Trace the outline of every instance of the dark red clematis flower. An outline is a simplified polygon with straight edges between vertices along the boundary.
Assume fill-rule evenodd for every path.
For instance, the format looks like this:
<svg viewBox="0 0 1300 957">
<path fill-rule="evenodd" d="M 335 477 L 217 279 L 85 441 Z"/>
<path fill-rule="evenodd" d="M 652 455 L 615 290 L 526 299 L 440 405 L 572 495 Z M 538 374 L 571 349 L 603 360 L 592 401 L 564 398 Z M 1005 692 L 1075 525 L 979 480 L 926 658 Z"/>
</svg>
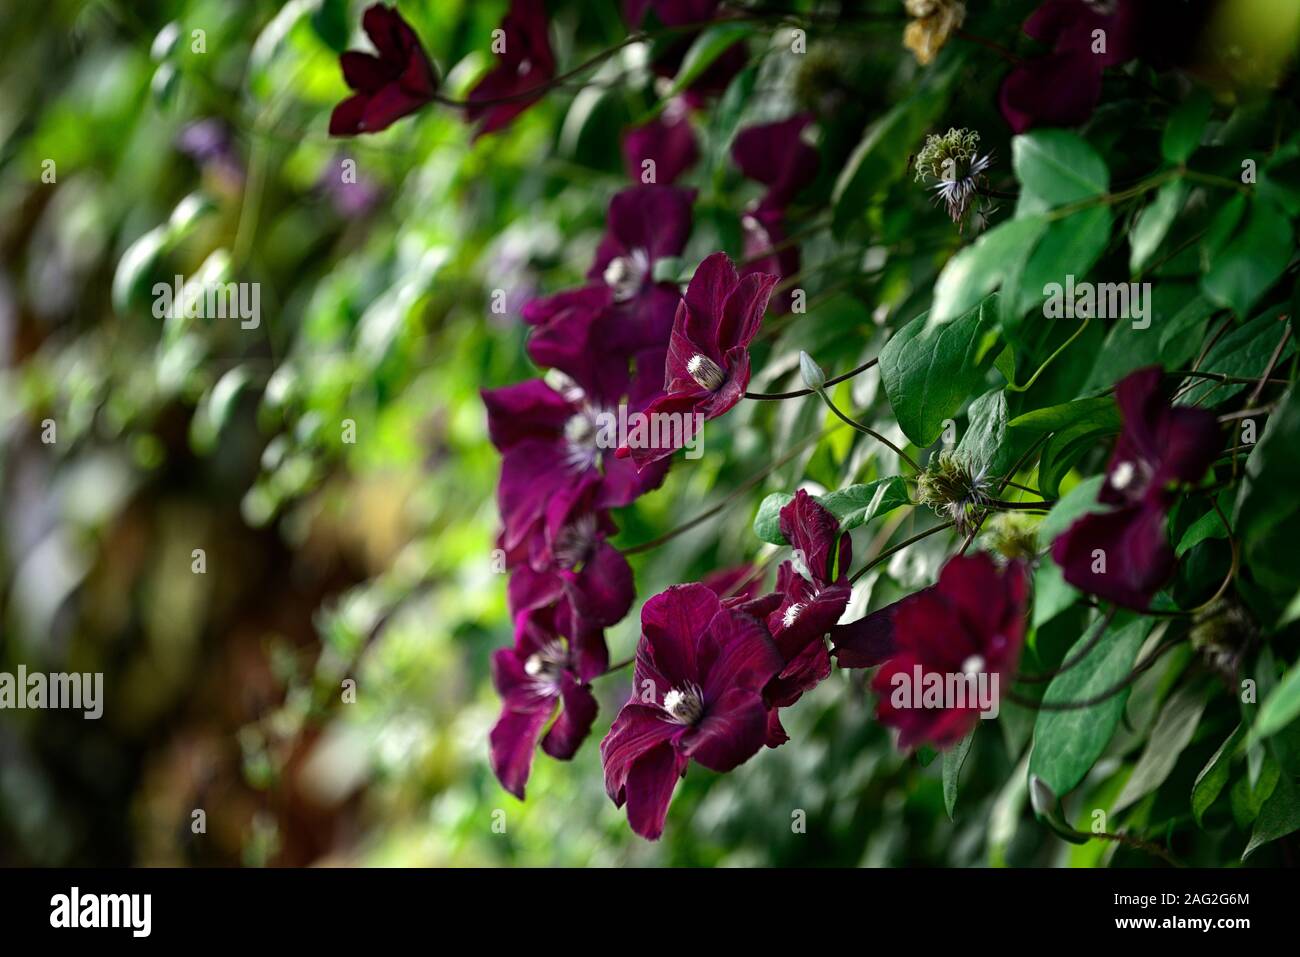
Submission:
<svg viewBox="0 0 1300 957">
<path fill-rule="evenodd" d="M 635 360 L 638 375 L 630 390 L 646 402 L 661 391 L 663 364 L 680 294 L 671 283 L 653 281 L 655 262 L 680 255 L 690 234 L 694 191 L 666 186 L 639 186 L 620 191 L 610 202 L 606 230 L 589 273 L 590 285 L 530 301 L 523 309 L 523 319 L 535 328 L 528 345 L 530 357 L 538 364 L 555 368 L 607 395 L 618 395 L 628 383 L 627 360 Z"/>
<path fill-rule="evenodd" d="M 420 109 L 435 97 L 438 79 L 436 71 L 411 27 L 394 8 L 375 3 L 363 13 L 363 27 L 377 51 L 377 55 L 355 51 L 345 51 L 339 59 L 347 85 L 356 92 L 337 106 L 331 116 L 329 132 L 334 136 L 346 136 L 383 131 L 398 119 Z"/>
<path fill-rule="evenodd" d="M 1200 480 L 1222 447 L 1222 437 L 1215 416 L 1205 409 L 1172 406 L 1161 390 L 1161 369 L 1150 366 L 1132 373 L 1118 384 L 1115 397 L 1123 418 L 1123 430 L 1108 465 L 1106 478 L 1097 500 L 1116 509 L 1083 516 L 1053 542 L 1052 554 L 1069 584 L 1129 608 L 1146 609 L 1155 593 L 1166 583 L 1174 570 L 1174 554 L 1166 537 L 1166 515 L 1173 501 L 1173 485 Z"/>
<path fill-rule="evenodd" d="M 897 652 L 879 668 L 871 683 L 877 695 L 877 715 L 881 723 L 900 730 L 899 746 L 905 750 L 925 741 L 942 748 L 953 745 L 973 728 L 981 713 L 977 702 L 967 699 L 965 708 L 943 700 L 933 707 L 917 706 L 910 700 L 897 700 L 897 694 L 908 686 L 915 687 L 931 675 L 946 683 L 949 676 L 997 675 L 999 682 L 1010 679 L 1024 639 L 1028 580 L 1023 566 L 1014 561 L 1001 571 L 987 554 L 952 557 L 942 570 L 937 584 L 898 603 L 892 615 Z"/>
<path fill-rule="evenodd" d="M 815 149 L 803 141 L 802 134 L 812 121 L 812 114 L 802 113 L 781 121 L 751 126 L 739 132 L 732 144 L 732 157 L 744 176 L 769 187 L 762 203 L 770 207 L 784 208 L 815 178 L 820 158 Z"/>
<path fill-rule="evenodd" d="M 665 414 L 681 416 L 683 443 L 689 442 L 696 432 L 696 414 L 710 420 L 726 413 L 742 399 L 750 377 L 748 346 L 759 329 L 777 278 L 766 274 L 752 274 L 741 277 L 725 253 L 716 253 L 705 259 L 696 270 L 675 315 L 665 371 L 664 393 L 645 408 L 647 417 Z M 640 469 L 669 456 L 679 447 L 648 443 L 632 448 L 620 447 L 618 455 L 630 455 Z"/>
<path fill-rule="evenodd" d="M 556 63 L 548 38 L 548 24 L 543 0 L 512 0 L 510 10 L 500 23 L 504 34 L 504 49 L 498 53 L 498 66 L 481 79 L 467 97 L 466 119 L 471 122 L 481 122 L 474 138 L 502 129 L 541 98 L 545 87 L 555 76 Z"/>
<path fill-rule="evenodd" d="M 680 256 L 691 233 L 694 190 L 669 186 L 645 185 L 621 191 L 610 200 L 606 233 L 599 245 L 588 278 L 600 282 L 608 291 L 614 304 L 603 346 L 621 355 L 633 355 L 649 350 L 666 352 L 680 295 L 673 282 L 654 282 L 654 266 L 661 260 Z"/>
<path fill-rule="evenodd" d="M 607 542 L 618 531 L 607 510 L 599 504 L 602 482 L 590 473 L 573 482 L 576 492 L 563 489 L 548 502 L 541 522 L 521 547 L 507 554 L 507 566 L 515 570 L 508 589 L 512 614 L 552 604 L 563 598 L 567 600 L 557 618 L 558 626 L 567 632 L 580 631 L 580 625 L 570 625 L 570 620 L 604 628 L 624 618 L 634 598 L 632 572 L 621 552 Z"/>
<path fill-rule="evenodd" d="M 704 767 L 720 772 L 730 771 L 762 749 L 766 734 L 768 709 L 761 690 L 782 667 L 781 655 L 761 622 L 744 612 L 725 607 L 713 591 L 700 583 L 674 586 L 646 602 L 642 611 L 642 636 L 638 647 L 632 698 L 624 705 L 601 746 L 607 792 L 618 808 L 626 804 L 629 823 L 636 833 L 652 841 L 661 835 L 671 795 L 692 758 Z"/>
<path fill-rule="evenodd" d="M 1135 0 L 1114 0 L 1108 5 L 1080 0 L 1046 0 L 1024 24 L 1025 33 L 1051 47 L 1049 54 L 1022 62 L 1004 79 L 999 95 L 1001 113 L 1017 134 L 1039 126 L 1075 126 L 1087 121 L 1100 99 L 1104 68 L 1122 64 L 1136 56 L 1140 14 Z M 1094 31 L 1103 31 L 1095 38 Z"/>
<path fill-rule="evenodd" d="M 648 173 L 647 164 L 652 164 L 653 178 L 646 183 L 670 185 L 682 176 L 700 158 L 697 141 L 689 120 L 685 102 L 679 99 L 672 102 L 661 115 L 647 123 L 629 130 L 624 136 L 622 146 L 625 167 L 630 178 L 644 184 Z"/>
<path fill-rule="evenodd" d="M 747 210 L 742 217 L 747 265 L 743 271 L 771 273 L 783 278 L 797 274 L 801 266 L 798 245 L 783 246 L 787 237 L 786 222 L 787 208 L 799 192 L 812 182 L 816 175 L 819 159 L 817 151 L 802 140 L 802 134 L 813 118 L 806 112 L 778 122 L 748 127 L 737 135 L 732 147 L 732 158 L 744 175 L 769 187 L 764 196 Z M 780 312 L 789 311 L 791 301 L 789 292 L 782 292 L 772 306 Z"/>
<path fill-rule="evenodd" d="M 543 751 L 559 760 L 570 760 L 585 739 L 597 713 L 597 704 L 588 683 L 607 668 L 608 660 L 603 637 L 599 632 L 578 633 L 572 640 L 564 637 L 549 609 L 525 612 L 516 617 L 516 638 L 514 646 L 497 650 L 492 657 L 492 678 L 502 701 L 502 712 L 489 735 L 491 767 L 504 788 L 522 801 L 536 748 L 540 739 Z"/>
<path fill-rule="evenodd" d="M 488 412 L 489 438 L 502 454 L 502 472 L 497 491 L 503 528 L 501 545 L 509 553 L 515 553 L 522 545 L 530 544 L 530 564 L 538 564 L 544 525 L 549 514 L 553 538 L 563 526 L 553 517 L 573 515 L 577 503 L 588 499 L 594 512 L 624 505 L 662 483 L 668 464 L 639 472 L 633 463 L 616 458 L 616 437 L 600 414 L 612 410 L 620 394 L 591 391 L 569 379 L 557 389 L 538 379 L 481 393 Z"/>
<path fill-rule="evenodd" d="M 789 740 L 779 720 L 778 709 L 790 706 L 829 675 L 831 666 L 825 635 L 833 630 L 847 606 L 852 591 L 847 577 L 852 553 L 850 534 L 840 532 L 837 519 L 802 488 L 780 512 L 780 527 L 783 535 L 796 551 L 796 561 L 784 561 L 778 570 L 777 587 L 780 603 L 767 617 L 768 627 L 786 665 L 765 689 L 766 699 L 771 706 L 767 744 L 773 748 Z"/>
</svg>

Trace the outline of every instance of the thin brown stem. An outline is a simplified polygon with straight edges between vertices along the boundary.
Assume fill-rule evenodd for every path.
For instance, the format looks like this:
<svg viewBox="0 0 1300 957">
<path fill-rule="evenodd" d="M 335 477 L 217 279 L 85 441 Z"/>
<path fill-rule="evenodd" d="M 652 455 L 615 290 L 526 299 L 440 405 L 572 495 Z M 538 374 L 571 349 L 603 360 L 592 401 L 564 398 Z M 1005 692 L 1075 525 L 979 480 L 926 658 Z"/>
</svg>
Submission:
<svg viewBox="0 0 1300 957">
<path fill-rule="evenodd" d="M 820 390 L 819 395 L 830 410 L 842 421 L 856 430 L 872 437 L 893 451 L 915 471 L 919 473 L 922 469 L 906 452 L 875 430 L 851 418 L 839 410 L 824 390 Z"/>
<path fill-rule="evenodd" d="M 758 393 L 746 392 L 743 397 L 753 400 L 770 401 L 783 400 L 801 397 L 813 394 L 814 390 L 809 388 L 781 393 Z M 833 386 L 852 378 L 861 373 L 875 366 L 879 362 L 878 357 L 867 361 L 849 372 L 827 380 L 825 386 Z"/>
<path fill-rule="evenodd" d="M 932 535 L 954 526 L 954 522 L 950 521 L 921 532 L 894 546 L 882 552 L 874 559 L 865 565 L 850 577 L 849 584 L 854 584 L 868 571 L 898 552 Z"/>
</svg>

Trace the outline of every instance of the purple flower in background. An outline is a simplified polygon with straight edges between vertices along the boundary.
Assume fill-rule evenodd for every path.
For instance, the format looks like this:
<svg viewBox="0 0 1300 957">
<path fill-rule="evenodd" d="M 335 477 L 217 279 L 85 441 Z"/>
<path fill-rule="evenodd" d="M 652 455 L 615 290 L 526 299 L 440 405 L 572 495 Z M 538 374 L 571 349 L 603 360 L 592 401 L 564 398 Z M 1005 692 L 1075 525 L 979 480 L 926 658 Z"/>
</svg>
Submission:
<svg viewBox="0 0 1300 957">
<path fill-rule="evenodd" d="M 558 760 L 570 760 L 586 737 L 597 713 L 597 704 L 588 683 L 607 668 L 607 657 L 603 637 L 598 633 L 580 634 L 571 640 L 564 637 L 547 611 L 523 613 L 517 616 L 515 645 L 496 651 L 492 657 L 492 680 L 502 699 L 502 711 L 489 736 L 491 767 L 504 788 L 522 801 L 538 740 L 545 752 Z"/>
<path fill-rule="evenodd" d="M 732 157 L 744 176 L 768 187 L 766 193 L 743 214 L 744 248 L 748 263 L 744 272 L 770 273 L 782 278 L 797 274 L 801 265 L 797 245 L 782 246 L 787 238 L 786 222 L 787 208 L 797 194 L 814 180 L 819 162 L 818 152 L 802 140 L 802 134 L 813 118 L 808 114 L 799 114 L 786 120 L 749 127 L 737 134 L 732 146 Z M 784 312 L 790 308 L 790 294 L 784 290 L 773 303 L 774 309 Z"/>
<path fill-rule="evenodd" d="M 642 610 L 642 636 L 638 646 L 632 697 L 623 707 L 601 745 L 607 792 L 618 808 L 626 804 L 629 824 L 636 833 L 652 841 L 661 835 L 672 792 L 692 759 L 712 770 L 726 773 L 762 749 L 766 736 L 768 710 L 761 689 L 782 667 L 781 657 L 763 625 L 751 616 L 723 605 L 713 591 L 701 584 L 676 585 L 647 601 Z"/>
<path fill-rule="evenodd" d="M 606 396 L 617 396 L 628 390 L 642 405 L 661 390 L 664 359 L 680 294 L 671 283 L 653 281 L 655 262 L 681 254 L 690 232 L 694 191 L 666 186 L 641 186 L 623 190 L 610 201 L 607 230 L 588 274 L 591 284 L 532 301 L 524 306 L 523 318 L 535 328 L 528 345 L 530 358 L 540 365 L 555 368 Z M 637 374 L 629 387 L 627 361 L 636 360 Z"/>
<path fill-rule="evenodd" d="M 507 564 L 514 569 L 508 590 L 512 614 L 558 604 L 557 625 L 568 633 L 609 626 L 624 618 L 635 596 L 632 572 L 622 553 L 607 542 L 618 531 L 607 510 L 596 503 L 601 490 L 600 478 L 590 474 L 575 482 L 576 495 L 564 488 L 547 503 L 542 520 L 523 545 L 507 555 Z"/>
<path fill-rule="evenodd" d="M 244 165 L 235 147 L 231 132 L 223 121 L 211 117 L 190 123 L 181 130 L 176 141 L 177 148 L 196 162 L 204 171 L 212 174 L 232 191 L 241 188 L 245 177 Z"/>
<path fill-rule="evenodd" d="M 622 149 L 627 174 L 633 181 L 670 185 L 682 176 L 699 158 L 698 144 L 689 120 L 689 112 L 683 99 L 674 99 L 661 115 L 641 126 L 631 129 L 624 135 Z M 653 169 L 653 179 L 646 181 L 649 171 Z"/>
<path fill-rule="evenodd" d="M 556 62 L 549 41 L 546 13 L 543 0 L 511 0 L 510 10 L 501 22 L 504 48 L 498 52 L 498 66 L 481 79 L 467 97 L 466 119 L 471 122 L 481 122 L 474 138 L 503 129 L 540 98 L 546 85 L 555 77 Z"/>
<path fill-rule="evenodd" d="M 1123 430 L 1112 455 L 1098 501 L 1117 508 L 1083 516 L 1053 543 L 1052 554 L 1068 582 L 1083 590 L 1131 608 L 1144 609 L 1173 572 L 1175 557 L 1166 537 L 1166 515 L 1173 500 L 1172 485 L 1195 482 L 1203 476 L 1222 447 L 1222 437 L 1215 416 L 1205 409 L 1172 406 L 1161 390 L 1161 369 L 1149 366 L 1129 374 L 1116 387 L 1116 398 L 1123 420 Z"/>
<path fill-rule="evenodd" d="M 681 255 L 691 230 L 695 191 L 676 187 L 646 185 L 623 190 L 614 196 L 609 205 L 607 229 L 587 278 L 600 282 L 608 291 L 614 305 L 610 332 L 603 343 L 617 354 L 632 355 L 647 349 L 667 350 L 680 294 L 671 282 L 655 282 L 653 276 L 656 262 Z"/>
<path fill-rule="evenodd" d="M 802 133 L 813 120 L 810 114 L 802 113 L 781 121 L 748 127 L 737 134 L 732 145 L 732 157 L 744 176 L 769 187 L 762 203 L 769 207 L 784 208 L 815 178 L 819 162 L 818 152 L 802 140 Z"/>
<path fill-rule="evenodd" d="M 1024 32 L 1052 48 L 1049 54 L 1021 62 L 1004 80 L 998 97 L 1003 116 L 1017 134 L 1041 126 L 1076 126 L 1088 120 L 1101 97 L 1103 69 L 1122 64 L 1136 55 L 1139 14 L 1135 0 L 1112 0 L 1107 4 L 1078 0 L 1047 0 L 1025 21 Z"/>
<path fill-rule="evenodd" d="M 850 534 L 840 532 L 838 520 L 802 488 L 780 512 L 780 531 L 795 550 L 795 560 L 783 562 L 777 572 L 777 589 L 781 602 L 768 616 L 767 625 L 786 665 L 767 687 L 764 694 L 771 707 L 767 745 L 774 747 L 788 740 L 779 720 L 777 709 L 791 705 L 830 674 L 830 659 L 825 639 L 847 607 L 851 592 L 847 577 L 852 554 Z"/>
<path fill-rule="evenodd" d="M 683 416 L 682 441 L 688 444 L 695 433 L 695 415 L 711 420 L 727 412 L 742 399 L 750 377 L 748 346 L 758 331 L 777 277 L 758 273 L 740 277 L 725 253 L 718 252 L 705 259 L 697 269 L 676 312 L 666 364 L 664 394 L 654 400 L 645 410 L 647 417 L 665 413 Z M 619 448 L 619 455 L 630 455 L 641 469 L 672 454 L 676 447 L 648 443 L 631 448 Z"/>
<path fill-rule="evenodd" d="M 341 218 L 350 219 L 362 218 L 375 208 L 383 195 L 382 189 L 370 179 L 362 176 L 357 171 L 355 165 L 345 167 L 348 157 L 338 156 L 330 161 L 318 181 L 317 188 L 330 202 L 336 212 Z"/>
<path fill-rule="evenodd" d="M 933 675 L 945 683 L 952 675 L 1008 677 L 1017 662 L 1024 637 L 1028 580 L 1023 566 L 1015 561 L 1001 571 L 986 553 L 951 558 L 944 567 L 937 584 L 898 603 L 892 615 L 897 651 L 876 673 L 871 684 L 877 695 L 877 715 L 881 723 L 899 730 L 899 747 L 907 750 L 924 741 L 942 748 L 952 746 L 971 730 L 979 719 L 980 703 L 968 699 L 964 708 L 946 700 L 933 707 L 917 700 Z"/>
<path fill-rule="evenodd" d="M 346 84 L 356 92 L 337 106 L 331 116 L 329 131 L 332 136 L 346 136 L 383 131 L 398 119 L 420 109 L 435 97 L 438 79 L 436 72 L 413 30 L 395 9 L 376 3 L 363 13 L 363 27 L 377 51 L 377 55 L 355 51 L 344 52 L 339 58 Z"/>
</svg>

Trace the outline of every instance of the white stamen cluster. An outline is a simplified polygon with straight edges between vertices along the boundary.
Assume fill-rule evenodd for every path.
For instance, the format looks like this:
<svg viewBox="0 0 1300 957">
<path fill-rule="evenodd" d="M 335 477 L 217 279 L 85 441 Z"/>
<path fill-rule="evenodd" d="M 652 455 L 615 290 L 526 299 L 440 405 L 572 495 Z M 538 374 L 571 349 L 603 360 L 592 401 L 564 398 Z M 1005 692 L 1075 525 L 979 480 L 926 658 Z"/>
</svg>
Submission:
<svg viewBox="0 0 1300 957">
<path fill-rule="evenodd" d="M 639 292 L 650 271 L 650 261 L 648 253 L 641 249 L 635 249 L 629 255 L 615 258 L 610 261 L 603 272 L 603 280 L 611 290 L 615 301 L 622 302 L 632 298 Z"/>
<path fill-rule="evenodd" d="M 1116 489 L 1122 491 L 1131 485 L 1136 475 L 1136 469 L 1132 462 L 1123 461 L 1116 464 L 1110 474 L 1111 485 Z"/>
<path fill-rule="evenodd" d="M 698 722 L 702 716 L 704 707 L 702 691 L 696 684 L 689 684 L 680 689 L 674 688 L 665 694 L 662 707 L 674 721 L 687 725 L 692 725 Z"/>
<path fill-rule="evenodd" d="M 782 618 L 783 626 L 788 629 L 792 626 L 805 607 L 804 603 L 795 603 L 788 607 L 784 613 Z"/>
<path fill-rule="evenodd" d="M 596 542 L 597 522 L 595 514 L 588 512 L 582 514 L 561 529 L 552 545 L 552 553 L 556 562 L 561 568 L 572 569 L 586 560 L 590 555 Z"/>
<path fill-rule="evenodd" d="M 593 467 L 596 463 L 599 453 L 598 442 L 599 430 L 596 420 L 596 411 L 585 403 L 565 423 L 564 431 L 567 448 L 565 460 L 570 471 L 581 472 Z"/>
<path fill-rule="evenodd" d="M 541 647 L 524 661 L 524 671 L 542 691 L 550 691 L 569 664 L 569 655 L 564 643 L 557 641 L 552 641 Z"/>
<path fill-rule="evenodd" d="M 687 371 L 691 378 L 703 388 L 715 393 L 725 383 L 725 376 L 722 369 L 710 358 L 701 354 L 696 354 L 687 362 Z"/>
</svg>

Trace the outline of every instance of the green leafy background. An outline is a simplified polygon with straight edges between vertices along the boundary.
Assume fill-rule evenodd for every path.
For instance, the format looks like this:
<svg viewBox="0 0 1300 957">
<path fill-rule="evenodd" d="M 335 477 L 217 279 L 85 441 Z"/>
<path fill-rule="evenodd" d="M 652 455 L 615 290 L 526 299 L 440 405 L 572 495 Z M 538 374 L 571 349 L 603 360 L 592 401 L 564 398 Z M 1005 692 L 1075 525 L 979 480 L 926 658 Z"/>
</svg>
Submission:
<svg viewBox="0 0 1300 957">
<path fill-rule="evenodd" d="M 477 391 L 532 377 L 517 309 L 531 296 L 579 284 L 603 228 L 607 198 L 625 185 L 619 131 L 663 108 L 664 96 L 632 49 L 549 95 L 502 134 L 472 142 L 458 116 L 434 106 L 377 136 L 334 142 L 325 135 L 329 109 L 345 95 L 336 53 L 359 44 L 360 5 L 336 0 L 52 0 L 0 10 L 0 669 L 105 671 L 105 719 L 51 711 L 0 713 L 0 864 L 1126 865 L 1160 863 L 1140 847 L 1091 837 L 1096 821 L 1200 866 L 1293 863 L 1299 824 L 1300 414 L 1292 341 L 1280 342 L 1295 301 L 1300 152 L 1294 78 L 1273 89 L 1132 65 L 1108 72 L 1102 106 L 1086 127 L 1011 136 L 995 107 L 1005 62 L 987 45 L 954 41 L 925 69 L 901 48 L 902 4 L 884 2 L 816 6 L 707 31 L 682 63 L 678 87 L 739 36 L 752 62 L 694 122 L 703 157 L 688 181 L 700 191 L 682 274 L 719 247 L 740 256 L 739 211 L 759 194 L 728 158 L 736 129 L 804 109 L 816 115 L 821 172 L 790 213 L 801 234 L 807 313 L 769 318 L 754 348 L 754 391 L 798 390 L 800 350 L 833 376 L 880 354 L 881 366 L 831 389 L 833 402 L 919 456 L 942 446 L 949 419 L 961 450 L 1000 476 L 1034 449 L 1019 478 L 1059 501 L 1038 529 L 1040 549 L 1091 505 L 1119 419 L 1106 391 L 1128 371 L 1153 363 L 1253 380 L 1273 368 L 1274 385 L 1188 379 L 1181 399 L 1224 412 L 1271 404 L 1214 498 L 1233 526 L 1230 539 L 1201 491 L 1181 498 L 1169 526 L 1181 565 L 1160 607 L 1190 610 L 1212 596 L 1239 557 L 1227 592 L 1239 616 L 1202 641 L 1177 616 L 1118 616 L 1081 664 L 1023 697 L 1071 701 L 1108 686 L 1161 640 L 1179 640 L 1120 697 L 1081 712 L 1038 711 L 1011 702 L 951 753 L 902 755 L 876 721 L 863 674 L 839 671 L 788 713 L 791 742 L 722 777 L 694 767 L 679 787 L 662 842 L 641 842 L 604 794 L 596 744 L 627 692 L 625 676 L 602 679 L 594 735 L 570 765 L 539 756 L 523 804 L 501 791 L 486 764 L 486 735 L 497 713 L 487 657 L 510 640 L 502 577 L 493 561 L 497 469 Z M 809 487 L 854 529 L 855 555 L 877 554 L 939 521 L 909 501 L 898 458 L 809 398 L 744 404 L 708 428 L 703 459 L 677 462 L 664 487 L 619 513 L 620 545 L 640 544 L 723 502 L 718 516 L 633 559 L 639 598 L 722 567 L 785 557 L 774 511 L 797 486 Z M 1002 200 L 986 232 L 957 231 L 907 169 L 925 134 L 955 126 L 980 130 Z M 488 67 L 487 39 L 505 3 L 402 0 L 453 95 Z M 1044 554 L 1035 565 L 1035 608 L 1022 671 L 1050 672 L 1103 623 Z M 149 290 L 174 275 L 261 283 L 262 326 L 154 319 Z M 1101 282 L 1151 281 L 1152 324 L 1043 319 L 1042 287 L 1068 274 Z M 960 541 L 941 533 L 893 555 L 857 583 L 854 617 L 929 585 Z M 627 35 L 614 3 L 549 2 L 561 70 Z M 244 176 L 237 182 L 180 154 L 175 141 L 188 122 L 215 116 L 228 125 Z M 966 30 L 1033 56 L 1020 28 L 1031 2 L 972 3 Z M 319 184 L 346 156 L 382 197 L 366 215 L 342 215 Z M 1295 48 L 1295 16 L 1264 0 L 1238 9 Z M 608 635 L 615 661 L 635 648 L 637 609 Z M 1210 663 L 1218 652 L 1258 686 L 1252 703 Z M 807 29 L 807 53 L 790 52 L 794 25 Z M 192 574 L 192 549 L 205 549 L 207 573 Z M 343 679 L 356 680 L 356 703 L 341 703 Z M 491 311 L 492 290 L 506 291 L 506 314 Z"/>
</svg>

